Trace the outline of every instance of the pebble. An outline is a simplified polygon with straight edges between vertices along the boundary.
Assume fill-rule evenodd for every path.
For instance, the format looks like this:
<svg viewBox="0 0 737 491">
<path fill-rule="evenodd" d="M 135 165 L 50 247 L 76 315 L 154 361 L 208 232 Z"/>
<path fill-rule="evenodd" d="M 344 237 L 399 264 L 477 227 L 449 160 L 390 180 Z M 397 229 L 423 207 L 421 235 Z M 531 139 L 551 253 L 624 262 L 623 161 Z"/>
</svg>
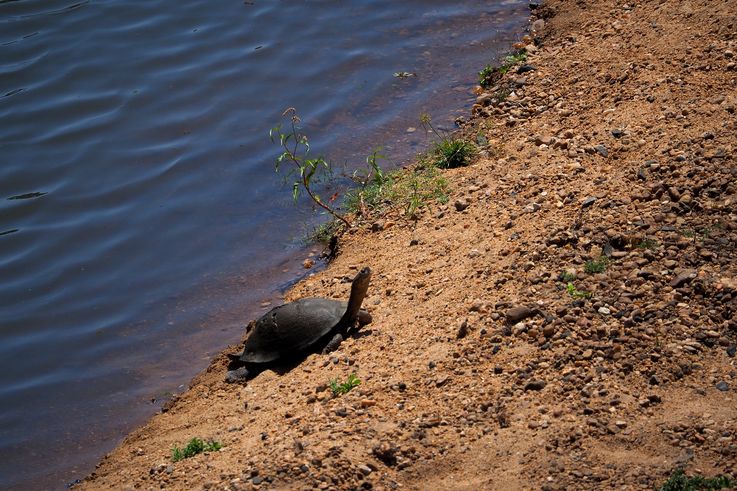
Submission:
<svg viewBox="0 0 737 491">
<path fill-rule="evenodd" d="M 588 197 L 583 200 L 581 204 L 581 208 L 587 208 L 591 206 L 596 202 L 597 198 L 595 197 Z"/>
<path fill-rule="evenodd" d="M 609 156 L 608 150 L 605 145 L 601 144 L 594 147 L 594 150 L 602 156 L 606 158 Z"/>
<path fill-rule="evenodd" d="M 304 269 L 309 269 L 313 267 L 315 263 L 313 259 L 309 258 L 308 258 L 304 260 L 302 264 Z"/>
<path fill-rule="evenodd" d="M 506 313 L 506 320 L 508 324 L 513 325 L 536 314 L 535 310 L 525 306 L 519 306 L 509 309 Z"/>
<path fill-rule="evenodd" d="M 524 388 L 525 391 L 539 391 L 543 389 L 546 385 L 546 382 L 543 380 L 532 380 L 525 385 Z"/>
<path fill-rule="evenodd" d="M 715 386 L 719 391 L 723 391 L 724 392 L 729 391 L 729 385 L 724 381 L 719 381 Z"/>
<path fill-rule="evenodd" d="M 470 206 L 470 204 L 467 199 L 460 198 L 454 202 L 454 206 L 456 210 L 460 212 L 465 210 L 466 209 Z"/>
</svg>

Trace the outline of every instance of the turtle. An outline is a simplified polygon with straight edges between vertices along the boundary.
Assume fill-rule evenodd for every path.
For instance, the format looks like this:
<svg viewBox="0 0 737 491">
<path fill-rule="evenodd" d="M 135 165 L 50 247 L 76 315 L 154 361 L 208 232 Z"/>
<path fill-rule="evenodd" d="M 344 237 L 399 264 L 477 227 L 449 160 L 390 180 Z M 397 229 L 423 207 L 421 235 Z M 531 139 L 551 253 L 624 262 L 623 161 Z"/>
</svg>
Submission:
<svg viewBox="0 0 737 491">
<path fill-rule="evenodd" d="M 371 315 L 361 307 L 370 283 L 371 271 L 369 267 L 364 267 L 353 279 L 348 302 L 332 299 L 312 297 L 304 298 L 275 307 L 250 325 L 249 334 L 245 341 L 243 352 L 239 355 L 229 355 L 231 360 L 226 377 L 227 382 L 241 382 L 253 377 L 266 368 L 300 358 L 311 352 L 321 351 L 325 353 L 335 350 L 348 334 L 371 322 Z"/>
</svg>

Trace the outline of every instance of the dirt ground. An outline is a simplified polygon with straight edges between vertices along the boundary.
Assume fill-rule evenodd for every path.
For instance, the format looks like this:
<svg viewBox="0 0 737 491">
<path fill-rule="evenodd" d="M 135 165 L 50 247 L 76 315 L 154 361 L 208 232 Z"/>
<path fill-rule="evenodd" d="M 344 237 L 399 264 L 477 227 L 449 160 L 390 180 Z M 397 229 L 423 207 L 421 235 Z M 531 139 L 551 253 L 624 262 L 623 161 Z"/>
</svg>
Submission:
<svg viewBox="0 0 737 491">
<path fill-rule="evenodd" d="M 226 354 L 241 351 L 234 345 L 216 359 L 167 410 L 127 437 L 77 489 L 416 489 L 491 490 L 654 489 L 679 466 L 688 473 L 737 475 L 737 316 L 737 113 L 737 4 L 721 0 L 651 1 L 552 0 L 532 11 L 537 45 L 529 41 L 528 71 L 514 69 L 478 97 L 478 103 L 463 125 L 465 133 L 489 139 L 480 159 L 471 166 L 446 172 L 452 191 L 449 203 L 426 208 L 415 224 L 398 213 L 381 218 L 374 227 L 344 235 L 340 254 L 329 267 L 298 285 L 287 297 L 318 296 L 346 298 L 352 276 L 365 265 L 375 272 L 365 305 L 374 322 L 330 355 L 315 354 L 283 375 L 268 370 L 244 385 L 224 383 Z M 170 449 L 195 437 L 218 440 L 224 448 L 173 463 Z M 345 395 L 333 398 L 326 382 L 356 374 L 362 385 Z"/>
</svg>

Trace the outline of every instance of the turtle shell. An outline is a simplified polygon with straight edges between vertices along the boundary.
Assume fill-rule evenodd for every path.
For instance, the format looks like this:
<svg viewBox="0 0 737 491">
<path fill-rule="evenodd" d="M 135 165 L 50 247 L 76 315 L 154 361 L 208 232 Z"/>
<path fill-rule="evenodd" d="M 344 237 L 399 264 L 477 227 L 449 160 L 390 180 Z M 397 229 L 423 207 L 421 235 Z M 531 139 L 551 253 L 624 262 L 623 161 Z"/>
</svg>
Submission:
<svg viewBox="0 0 737 491">
<path fill-rule="evenodd" d="M 251 332 L 245 342 L 244 350 L 239 359 L 243 362 L 254 363 L 266 363 L 300 353 L 308 349 L 333 330 L 340 322 L 347 309 L 347 302 L 337 300 L 321 298 L 305 298 L 276 307 L 257 320 Z"/>
</svg>

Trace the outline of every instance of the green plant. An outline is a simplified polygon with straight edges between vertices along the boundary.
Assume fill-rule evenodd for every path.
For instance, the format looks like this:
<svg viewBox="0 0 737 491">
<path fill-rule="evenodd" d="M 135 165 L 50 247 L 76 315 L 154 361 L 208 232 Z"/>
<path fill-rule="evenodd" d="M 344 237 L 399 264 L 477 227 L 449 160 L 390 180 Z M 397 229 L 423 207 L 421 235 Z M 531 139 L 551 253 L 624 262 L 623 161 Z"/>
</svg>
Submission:
<svg viewBox="0 0 737 491">
<path fill-rule="evenodd" d="M 334 397 L 346 394 L 356 387 L 360 385 L 361 381 L 357 378 L 355 374 L 351 374 L 344 383 L 339 383 L 338 379 L 334 379 L 329 382 L 329 386 L 331 390 Z"/>
<path fill-rule="evenodd" d="M 301 121 L 295 109 L 290 107 L 283 113 L 283 117 L 289 117 L 289 129 L 285 132 L 280 124 L 271 129 L 269 133 L 272 142 L 278 141 L 283 150 L 277 159 L 275 165 L 275 170 L 279 172 L 282 164 L 286 162 L 292 164 L 292 169 L 288 172 L 287 176 L 297 173 L 300 177 L 292 183 L 293 198 L 296 202 L 302 191 L 305 191 L 312 201 L 326 211 L 336 219 L 344 223 L 349 228 L 353 225 L 331 205 L 323 201 L 319 195 L 314 192 L 312 184 L 324 177 L 333 175 L 331 164 L 322 157 L 310 158 L 310 146 L 307 136 L 300 132 L 299 125 Z"/>
<path fill-rule="evenodd" d="M 574 272 L 566 271 L 561 271 L 558 277 L 560 281 L 564 282 L 569 283 L 575 280 L 576 276 Z"/>
<path fill-rule="evenodd" d="M 683 469 L 679 469 L 675 470 L 669 479 L 661 486 L 657 489 L 660 491 L 686 491 L 709 490 L 717 490 L 737 486 L 737 481 L 728 476 L 724 475 L 717 476 L 713 478 L 705 478 L 701 476 L 686 476 Z"/>
<path fill-rule="evenodd" d="M 448 186 L 447 181 L 435 167 L 427 165 L 416 165 L 408 169 L 401 169 L 385 173 L 374 172 L 373 177 L 364 180 L 359 187 L 347 193 L 345 203 L 346 209 L 349 213 L 360 214 L 366 216 L 384 212 L 387 208 L 399 207 L 403 208 L 406 215 L 411 216 L 419 209 L 434 201 L 442 203 L 446 203 L 448 199 Z M 370 156 L 368 166 L 372 167 Z"/>
<path fill-rule="evenodd" d="M 641 240 L 635 244 L 635 247 L 643 249 L 653 249 L 657 248 L 659 244 L 656 240 L 648 238 L 646 238 Z"/>
<path fill-rule="evenodd" d="M 478 74 L 479 76 L 479 85 L 484 88 L 487 88 L 494 84 L 503 75 L 507 73 L 514 65 L 527 59 L 527 52 L 523 49 L 515 51 L 504 57 L 503 63 L 499 66 L 486 65 Z"/>
<path fill-rule="evenodd" d="M 589 274 L 601 273 L 605 271 L 608 265 L 608 259 L 606 256 L 602 256 L 597 260 L 590 260 L 586 262 L 584 267 L 584 271 Z"/>
<path fill-rule="evenodd" d="M 210 440 L 211 441 L 204 441 L 195 437 L 190 440 L 186 446 L 182 449 L 176 446 L 172 448 L 172 461 L 177 462 L 186 458 L 192 457 L 200 453 L 205 452 L 216 451 L 222 448 L 222 445 L 218 442 Z"/>
<path fill-rule="evenodd" d="M 434 134 L 437 139 L 432 145 L 428 155 L 431 163 L 438 168 L 447 169 L 460 167 L 468 165 L 477 152 L 477 148 L 472 142 L 460 137 L 455 137 L 445 133 L 441 134 L 433 125 L 429 114 L 423 114 L 420 119 L 422 125 L 425 130 Z"/>
<path fill-rule="evenodd" d="M 520 49 L 515 51 L 504 57 L 504 62 L 505 66 L 510 66 L 527 60 L 527 54 L 525 49 Z"/>
<path fill-rule="evenodd" d="M 592 293 L 587 291 L 581 291 L 577 290 L 575 286 L 572 282 L 568 282 L 566 288 L 567 291 L 570 296 L 577 299 L 582 298 L 591 298 Z"/>
</svg>

